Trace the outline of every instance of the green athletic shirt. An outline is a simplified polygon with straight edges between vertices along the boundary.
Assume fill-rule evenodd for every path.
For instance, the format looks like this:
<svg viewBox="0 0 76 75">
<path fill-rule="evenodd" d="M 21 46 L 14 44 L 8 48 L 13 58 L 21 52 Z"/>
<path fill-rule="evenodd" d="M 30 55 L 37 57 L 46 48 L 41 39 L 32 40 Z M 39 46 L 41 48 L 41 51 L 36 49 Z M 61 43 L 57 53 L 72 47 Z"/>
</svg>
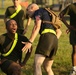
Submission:
<svg viewBox="0 0 76 75">
<path fill-rule="evenodd" d="M 16 45 L 14 49 L 11 54 L 5 57 L 1 56 L 1 59 L 5 59 L 4 58 L 15 61 L 20 60 L 21 60 L 22 56 L 22 49 L 24 45 L 23 46 L 22 41 L 27 42 L 28 41 L 27 37 L 20 35 L 18 35 L 18 40 Z M 12 45 L 14 40 L 10 39 L 7 35 L 7 33 L 3 34 L 0 36 L 0 52 L 3 53 L 7 53 L 8 51 L 8 49 L 9 51 Z"/>
<path fill-rule="evenodd" d="M 23 9 L 24 8 L 22 8 L 17 15 L 13 18 L 11 19 L 13 19 L 17 22 L 18 28 L 19 29 L 24 30 L 24 25 L 25 13 Z M 9 18 L 9 16 L 10 16 L 16 11 L 14 7 L 15 6 L 11 6 L 7 8 L 5 14 L 5 18 Z"/>
</svg>

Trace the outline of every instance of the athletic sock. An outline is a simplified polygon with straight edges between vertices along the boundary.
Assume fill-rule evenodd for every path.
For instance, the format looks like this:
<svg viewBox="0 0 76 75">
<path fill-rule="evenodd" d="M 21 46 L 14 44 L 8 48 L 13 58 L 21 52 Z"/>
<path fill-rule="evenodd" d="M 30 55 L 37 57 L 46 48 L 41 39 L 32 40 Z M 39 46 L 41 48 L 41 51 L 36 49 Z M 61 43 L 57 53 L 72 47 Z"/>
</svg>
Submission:
<svg viewBox="0 0 76 75">
<path fill-rule="evenodd" d="M 76 66 L 75 67 L 74 65 L 73 70 L 76 71 Z"/>
</svg>

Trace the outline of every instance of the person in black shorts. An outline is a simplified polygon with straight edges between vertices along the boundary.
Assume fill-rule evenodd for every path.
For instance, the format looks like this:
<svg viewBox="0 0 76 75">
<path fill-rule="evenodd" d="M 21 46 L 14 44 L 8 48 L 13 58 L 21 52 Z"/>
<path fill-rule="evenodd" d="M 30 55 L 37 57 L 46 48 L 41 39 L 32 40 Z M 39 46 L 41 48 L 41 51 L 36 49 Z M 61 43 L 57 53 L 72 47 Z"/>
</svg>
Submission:
<svg viewBox="0 0 76 75">
<path fill-rule="evenodd" d="M 26 54 L 24 59 L 22 62 L 22 49 L 24 46 L 25 45 L 21 42 L 30 42 L 27 37 L 21 35 L 17 33 L 16 34 L 17 28 L 17 24 L 15 20 L 8 20 L 6 23 L 6 25 L 7 33 L 0 35 L 0 54 L 1 52 L 0 59 L 1 59 L 0 62 L 0 66 L 2 71 L 8 75 L 21 75 L 21 66 L 22 68 L 25 64 L 26 60 L 25 57 L 26 59 Z M 30 47 L 29 52 L 31 49 Z"/>
<path fill-rule="evenodd" d="M 62 21 L 63 21 L 64 24 L 68 26 L 68 29 L 66 30 L 68 34 L 70 32 L 69 40 L 71 45 L 72 45 L 72 56 L 71 54 L 72 60 L 72 73 L 71 71 L 70 75 L 76 75 L 76 29 L 75 31 L 76 27 L 76 3 L 72 3 L 65 8 L 65 9 L 60 12 L 59 16 L 60 16 Z M 65 16 L 68 15 L 70 18 L 70 24 L 68 24 L 66 19 L 63 17 Z"/>
<path fill-rule="evenodd" d="M 32 33 L 29 39 L 29 40 L 31 43 L 28 42 L 26 44 L 23 48 L 22 50 L 23 52 L 27 49 L 31 47 L 32 44 L 30 44 L 33 43 L 38 33 L 40 33 L 40 37 L 38 43 L 35 54 L 34 63 L 34 75 L 42 75 L 41 67 L 43 63 L 43 66 L 47 74 L 48 75 L 54 75 L 54 74 L 51 68 L 52 68 L 53 60 L 54 62 L 54 57 L 57 51 L 58 47 L 58 40 L 62 32 L 61 32 L 60 28 L 58 29 L 55 28 L 52 24 L 44 23 L 43 24 L 42 20 L 47 21 L 49 21 L 53 19 L 50 17 L 48 12 L 43 8 L 39 8 L 39 6 L 38 5 L 33 3 L 34 4 L 30 4 L 27 8 L 27 13 L 29 16 L 30 17 L 33 19 L 34 19 L 34 24 L 35 24 L 33 28 Z"/>
</svg>

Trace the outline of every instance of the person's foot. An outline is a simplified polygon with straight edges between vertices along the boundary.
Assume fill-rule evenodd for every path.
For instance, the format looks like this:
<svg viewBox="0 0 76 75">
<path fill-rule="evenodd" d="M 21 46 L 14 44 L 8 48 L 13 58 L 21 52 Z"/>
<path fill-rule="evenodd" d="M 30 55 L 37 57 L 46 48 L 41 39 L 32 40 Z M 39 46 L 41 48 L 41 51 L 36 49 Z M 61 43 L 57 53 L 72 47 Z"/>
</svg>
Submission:
<svg viewBox="0 0 76 75">
<path fill-rule="evenodd" d="M 71 71 L 70 75 L 76 75 L 76 71 L 72 70 L 74 71 Z"/>
</svg>

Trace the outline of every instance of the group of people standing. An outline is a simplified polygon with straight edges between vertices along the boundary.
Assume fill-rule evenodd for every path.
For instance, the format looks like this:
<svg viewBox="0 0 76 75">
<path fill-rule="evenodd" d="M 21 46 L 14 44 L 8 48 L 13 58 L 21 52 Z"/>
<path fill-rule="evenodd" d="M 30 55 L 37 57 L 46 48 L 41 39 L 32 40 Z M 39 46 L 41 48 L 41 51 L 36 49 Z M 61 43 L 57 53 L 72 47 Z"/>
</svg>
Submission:
<svg viewBox="0 0 76 75">
<path fill-rule="evenodd" d="M 52 24 L 48 23 L 44 23 L 41 21 L 52 21 L 52 16 L 50 17 L 48 12 L 43 8 L 39 8 L 39 6 L 38 5 L 34 3 L 29 5 L 26 10 L 26 12 L 24 8 L 22 8 L 20 4 L 20 0 L 12 0 L 14 5 L 7 8 L 5 14 L 4 21 L 6 26 L 7 32 L 7 33 L 1 35 L 0 38 L 0 50 L 1 54 L 0 58 L 1 58 L 0 66 L 3 72 L 7 74 L 8 75 L 21 75 L 21 67 L 23 67 L 26 63 L 30 56 L 32 51 L 32 45 L 34 41 L 37 36 L 38 32 L 40 34 L 40 38 L 39 38 L 37 47 L 36 48 L 34 59 L 34 75 L 42 75 L 41 67 L 43 63 L 43 66 L 47 74 L 48 75 L 54 75 L 53 71 L 52 70 L 52 66 L 54 61 L 54 57 L 56 54 L 58 47 L 58 40 L 60 37 L 62 33 L 61 29 L 60 31 L 60 26 L 59 28 L 55 28 Z M 76 75 L 76 37 L 75 39 L 76 35 L 75 27 L 76 21 L 75 22 L 76 16 L 76 3 L 71 3 L 73 4 L 68 5 L 65 9 L 60 12 L 59 16 L 63 23 L 68 27 L 67 32 L 67 33 L 70 32 L 70 43 L 72 46 L 72 64 L 73 68 L 71 73 L 69 74 L 72 75 Z M 28 25 L 30 24 L 31 19 L 35 20 L 34 21 L 34 24 L 31 35 L 29 39 L 25 36 L 23 35 L 26 33 Z M 70 16 L 70 26 L 67 22 L 64 18 L 64 17 L 66 14 Z M 27 52 L 23 61 L 21 61 L 22 59 L 22 52 L 26 51 L 27 49 Z M 26 13 L 28 16 L 27 15 L 28 19 L 25 29 L 24 26 L 24 21 L 26 18 Z"/>
</svg>

